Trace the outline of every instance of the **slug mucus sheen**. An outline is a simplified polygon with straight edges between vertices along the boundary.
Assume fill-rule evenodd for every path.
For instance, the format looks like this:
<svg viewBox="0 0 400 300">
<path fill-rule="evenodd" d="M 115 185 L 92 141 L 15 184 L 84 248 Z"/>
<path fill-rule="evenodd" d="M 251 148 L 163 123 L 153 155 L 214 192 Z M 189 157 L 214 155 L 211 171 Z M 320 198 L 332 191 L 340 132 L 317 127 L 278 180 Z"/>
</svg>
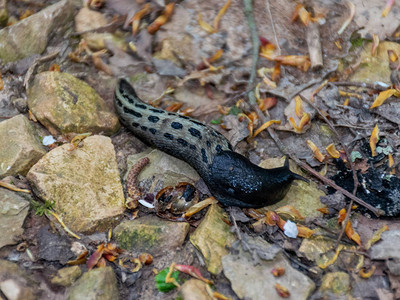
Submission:
<svg viewBox="0 0 400 300">
<path fill-rule="evenodd" d="M 287 159 L 284 166 L 271 169 L 264 169 L 252 163 L 245 157 L 233 151 L 231 144 L 222 134 L 194 119 L 153 107 L 145 103 L 138 98 L 132 86 L 124 79 L 120 79 L 116 87 L 114 96 L 115 106 L 121 122 L 125 126 L 144 142 L 157 148 L 190 164 L 204 180 L 213 196 L 224 205 L 255 208 L 274 204 L 283 198 L 287 192 L 293 180 L 309 181 L 301 176 L 290 171 Z"/>
</svg>

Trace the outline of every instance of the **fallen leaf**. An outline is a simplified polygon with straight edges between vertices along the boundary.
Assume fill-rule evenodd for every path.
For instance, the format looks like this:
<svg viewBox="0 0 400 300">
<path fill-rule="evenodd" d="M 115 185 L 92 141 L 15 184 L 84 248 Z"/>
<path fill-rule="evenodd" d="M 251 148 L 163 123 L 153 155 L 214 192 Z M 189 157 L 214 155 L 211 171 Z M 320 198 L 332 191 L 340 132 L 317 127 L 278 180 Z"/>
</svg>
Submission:
<svg viewBox="0 0 400 300">
<path fill-rule="evenodd" d="M 400 93 L 395 89 L 389 89 L 379 93 L 378 97 L 377 97 L 371 106 L 370 109 L 378 107 L 383 104 L 385 100 L 392 96 L 400 97 Z"/>
<path fill-rule="evenodd" d="M 372 158 L 373 157 L 377 155 L 376 149 L 376 146 L 379 140 L 379 129 L 377 124 L 376 124 L 372 132 L 370 137 L 370 141 L 369 142 L 372 154 Z"/>
</svg>

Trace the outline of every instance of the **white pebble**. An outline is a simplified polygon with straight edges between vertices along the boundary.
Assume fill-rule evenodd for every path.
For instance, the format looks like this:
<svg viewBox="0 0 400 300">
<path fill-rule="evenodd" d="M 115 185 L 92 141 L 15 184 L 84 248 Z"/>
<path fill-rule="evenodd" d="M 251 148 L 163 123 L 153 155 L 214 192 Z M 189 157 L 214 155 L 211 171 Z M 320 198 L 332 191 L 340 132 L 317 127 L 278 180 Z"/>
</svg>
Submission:
<svg viewBox="0 0 400 300">
<path fill-rule="evenodd" d="M 43 139 L 42 144 L 46 146 L 53 144 L 53 143 L 57 141 L 52 137 L 54 136 L 48 135 L 50 136 L 45 136 Z"/>
<path fill-rule="evenodd" d="M 293 222 L 289 220 L 288 220 L 284 226 L 284 234 L 289 237 L 292 238 L 296 238 L 298 234 L 298 230 L 296 224 Z"/>
</svg>

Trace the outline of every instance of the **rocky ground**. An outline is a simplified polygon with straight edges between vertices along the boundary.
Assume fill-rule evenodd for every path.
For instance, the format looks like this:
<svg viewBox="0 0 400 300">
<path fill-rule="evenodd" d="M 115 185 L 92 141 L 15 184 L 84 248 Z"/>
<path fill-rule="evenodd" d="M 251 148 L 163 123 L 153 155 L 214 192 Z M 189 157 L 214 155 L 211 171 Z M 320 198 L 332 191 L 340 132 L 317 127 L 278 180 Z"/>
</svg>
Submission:
<svg viewBox="0 0 400 300">
<path fill-rule="evenodd" d="M 281 150 L 265 132 L 253 134 L 264 123 L 247 99 L 247 93 L 255 88 L 249 83 L 252 66 L 252 43 L 242 1 L 228 1 L 219 23 L 212 23 L 225 4 L 217 1 L 185 1 L 176 3 L 171 14 L 166 13 L 172 5 L 161 1 L 105 1 L 12 1 L 0 0 L 0 49 L 1 71 L 0 110 L 0 299 L 277 299 L 289 297 L 293 299 L 400 299 L 400 192 L 398 159 L 400 113 L 396 55 L 400 55 L 398 40 L 399 7 L 395 5 L 386 18 L 381 17 L 384 3 L 355 1 L 356 13 L 341 35 L 337 33 L 353 9 L 344 3 L 311 2 L 297 10 L 313 11 L 319 27 L 324 65 L 315 67 L 308 59 L 307 27 L 291 19 L 296 8 L 294 1 L 254 1 L 253 10 L 264 56 L 259 58 L 256 94 L 259 108 L 269 119 L 282 121 L 273 128 L 288 152 L 319 172 L 319 179 L 291 160 L 291 170 L 311 180 L 294 184 L 281 202 L 258 210 L 245 210 L 224 206 L 209 199 L 210 205 L 190 217 L 157 202 L 160 189 L 164 192 L 182 182 L 194 187 L 199 201 L 207 199 L 210 193 L 195 170 L 184 162 L 144 144 L 120 124 L 113 106 L 114 88 L 119 77 L 126 77 L 131 81 L 141 98 L 155 106 L 192 116 L 224 134 L 238 151 L 265 169 L 280 166 L 285 162 Z M 349 201 L 340 192 L 330 189 L 324 178 L 331 178 L 351 193 L 353 189 L 352 169 L 356 171 L 360 185 L 355 195 L 373 206 L 384 210 L 386 217 L 377 218 L 361 204 L 348 213 L 349 223 L 344 220 Z M 146 156 L 151 162 L 135 175 L 141 199 L 134 207 L 127 193 L 128 171 Z M 372 110 L 372 103 L 383 90 L 393 96 Z M 310 104 L 293 99 L 300 92 L 303 97 L 312 99 L 321 114 Z M 281 58 L 266 59 L 269 45 L 280 53 Z M 373 142 L 373 129 L 379 125 L 379 142 Z M 282 56 L 299 55 L 290 63 L 284 63 Z M 162 23 L 158 31 L 150 31 L 153 21 Z M 334 143 L 338 156 L 324 147 Z M 332 122 L 339 133 L 338 138 L 328 122 Z M 354 83 L 346 90 L 340 82 Z M 294 235 L 286 228 L 294 223 Z"/>
</svg>

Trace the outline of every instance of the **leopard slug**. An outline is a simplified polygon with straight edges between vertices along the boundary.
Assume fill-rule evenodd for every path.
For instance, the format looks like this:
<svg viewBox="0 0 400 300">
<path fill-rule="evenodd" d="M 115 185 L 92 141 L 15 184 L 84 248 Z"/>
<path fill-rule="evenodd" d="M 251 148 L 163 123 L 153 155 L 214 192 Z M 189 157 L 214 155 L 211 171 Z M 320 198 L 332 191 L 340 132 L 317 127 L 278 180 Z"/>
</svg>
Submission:
<svg viewBox="0 0 400 300">
<path fill-rule="evenodd" d="M 115 106 L 121 122 L 125 126 L 143 141 L 157 148 L 190 164 L 204 180 L 213 196 L 222 203 L 229 206 L 249 207 L 256 208 L 273 204 L 281 200 L 287 192 L 293 180 L 309 181 L 301 176 L 290 171 L 287 159 L 284 166 L 271 169 L 264 169 L 252 163 L 245 157 L 233 151 L 231 144 L 221 133 L 191 118 L 175 113 L 152 107 L 139 99 L 131 85 L 124 79 L 120 79 L 115 89 L 114 100 Z"/>
</svg>

